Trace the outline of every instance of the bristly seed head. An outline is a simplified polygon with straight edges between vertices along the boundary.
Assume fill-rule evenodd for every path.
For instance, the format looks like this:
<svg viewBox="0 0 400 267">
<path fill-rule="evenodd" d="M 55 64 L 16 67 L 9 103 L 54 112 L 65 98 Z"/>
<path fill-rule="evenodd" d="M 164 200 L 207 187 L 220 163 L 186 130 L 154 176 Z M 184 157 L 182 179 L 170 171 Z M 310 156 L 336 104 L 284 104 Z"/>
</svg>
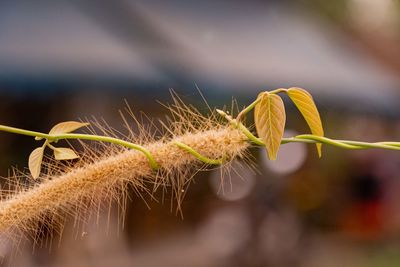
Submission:
<svg viewBox="0 0 400 267">
<path fill-rule="evenodd" d="M 182 142 L 206 157 L 213 159 L 225 158 L 227 164 L 231 160 L 238 157 L 246 157 L 246 150 L 249 145 L 246 137 L 242 132 L 219 120 L 220 116 L 215 114 L 223 112 L 219 110 L 206 117 L 201 114 L 196 110 L 186 105 L 175 95 L 173 104 L 167 107 L 171 110 L 171 119 L 166 122 L 161 122 L 164 134 L 157 141 L 154 137 L 158 129 L 149 130 L 134 118 L 132 111 L 128 108 L 128 114 L 132 116 L 138 126 L 138 132 L 134 132 L 124 116 L 123 119 L 128 129 L 129 133 L 127 140 L 143 145 L 153 156 L 161 168 L 157 171 L 152 170 L 147 159 L 141 152 L 114 145 L 97 143 L 93 146 L 87 143 L 80 142 L 83 148 L 80 161 L 74 165 L 67 163 L 62 163 L 50 159 L 45 163 L 47 171 L 40 180 L 28 187 L 18 183 L 17 176 L 25 175 L 15 172 L 14 176 L 8 178 L 9 184 L 9 190 L 2 190 L 2 198 L 0 208 L 0 232 L 12 239 L 18 239 L 25 236 L 36 238 L 39 225 L 45 223 L 47 228 L 52 228 L 61 233 L 66 216 L 81 218 L 82 214 L 89 216 L 98 213 L 102 203 L 113 201 L 120 203 L 126 203 L 126 189 L 131 186 L 138 194 L 153 194 L 159 187 L 167 187 L 177 202 L 177 210 L 181 208 L 183 198 L 192 179 L 193 173 L 204 168 L 204 164 L 199 161 L 192 155 L 177 146 L 176 141 Z M 94 121 L 91 129 L 109 136 L 116 136 L 109 126 Z M 121 205 L 122 213 L 125 205 Z"/>
</svg>

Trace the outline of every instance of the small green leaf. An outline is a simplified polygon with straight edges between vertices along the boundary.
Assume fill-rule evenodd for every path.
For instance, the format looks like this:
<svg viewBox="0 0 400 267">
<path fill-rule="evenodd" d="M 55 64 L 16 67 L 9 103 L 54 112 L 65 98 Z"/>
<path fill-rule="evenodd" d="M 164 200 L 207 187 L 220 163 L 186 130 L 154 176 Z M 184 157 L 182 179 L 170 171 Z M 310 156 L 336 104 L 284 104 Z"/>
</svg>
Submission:
<svg viewBox="0 0 400 267">
<path fill-rule="evenodd" d="M 55 158 L 57 160 L 69 160 L 79 158 L 79 157 L 72 149 L 68 148 L 60 148 L 56 147 L 58 148 L 53 149 Z"/>
<path fill-rule="evenodd" d="M 38 178 L 40 174 L 41 166 L 43 158 L 44 151 L 44 147 L 39 147 L 32 151 L 29 157 L 28 165 L 31 174 L 34 179 Z"/>
<path fill-rule="evenodd" d="M 319 136 L 324 136 L 324 132 L 321 120 L 320 115 L 312 97 L 307 91 L 301 88 L 294 87 L 288 89 L 287 93 L 298 109 L 306 121 L 312 133 L 313 134 Z M 322 153 L 321 149 L 322 145 L 321 143 L 316 144 L 319 157 L 321 157 Z"/>
<path fill-rule="evenodd" d="M 286 120 L 286 116 L 283 101 L 279 96 L 275 94 L 271 94 L 267 92 L 263 92 L 259 94 L 258 98 L 262 98 L 255 107 L 254 116 L 255 124 L 258 136 L 265 143 L 269 158 L 272 160 L 276 159 L 283 135 Z"/>
<path fill-rule="evenodd" d="M 49 133 L 50 135 L 54 135 L 68 133 L 72 132 L 82 127 L 87 126 L 90 124 L 88 123 L 84 123 L 73 121 L 66 121 L 68 122 L 63 122 L 59 123 L 52 128 Z"/>
</svg>

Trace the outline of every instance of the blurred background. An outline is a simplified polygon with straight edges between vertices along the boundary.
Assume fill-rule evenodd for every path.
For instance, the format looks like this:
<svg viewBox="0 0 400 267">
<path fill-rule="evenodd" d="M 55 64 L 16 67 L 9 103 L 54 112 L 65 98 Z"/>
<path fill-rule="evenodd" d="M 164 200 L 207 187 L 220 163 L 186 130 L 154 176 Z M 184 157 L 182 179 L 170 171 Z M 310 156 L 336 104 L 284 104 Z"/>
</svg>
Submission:
<svg viewBox="0 0 400 267">
<path fill-rule="evenodd" d="M 304 0 L 194 1 L 62 0 L 56 1 L 0 0 L 0 123 L 45 132 L 58 122 L 93 116 L 102 117 L 115 128 L 123 128 L 117 111 L 123 108 L 125 98 L 137 115 L 141 111 L 154 118 L 163 118 L 167 111 L 156 101 L 171 102 L 169 88 L 173 89 L 185 100 L 206 113 L 207 109 L 197 90 L 198 86 L 211 106 L 223 107 L 235 97 L 241 106 L 248 104 L 260 91 L 283 87 L 298 86 L 308 89 L 316 100 L 324 122 L 326 135 L 333 138 L 371 141 L 400 139 L 400 0 Z M 118 226 L 118 213 L 114 211 L 107 226 L 107 213 L 103 214 L 102 223 L 89 222 L 86 231 L 75 235 L 72 225 L 67 225 L 61 244 L 32 252 L 32 244 L 21 245 L 17 257 L 5 243 L 0 250 L 4 266 L 336 266 L 400 266 L 400 153 L 391 151 L 346 151 L 325 146 L 323 159 L 318 160 L 314 147 L 301 144 L 289 144 L 282 147 L 277 162 L 268 161 L 263 150 L 252 150 L 260 171 L 255 172 L 237 162 L 237 170 L 221 183 L 219 170 L 198 174 L 183 204 L 183 218 L 171 211 L 168 198 L 164 203 L 147 202 L 150 207 L 132 193 L 123 230 Z M 7 176 L 10 166 L 27 168 L 27 157 L 36 144 L 29 138 L 0 133 L 0 175 Z M 309 132 L 298 113 L 288 101 L 287 136 Z"/>
</svg>

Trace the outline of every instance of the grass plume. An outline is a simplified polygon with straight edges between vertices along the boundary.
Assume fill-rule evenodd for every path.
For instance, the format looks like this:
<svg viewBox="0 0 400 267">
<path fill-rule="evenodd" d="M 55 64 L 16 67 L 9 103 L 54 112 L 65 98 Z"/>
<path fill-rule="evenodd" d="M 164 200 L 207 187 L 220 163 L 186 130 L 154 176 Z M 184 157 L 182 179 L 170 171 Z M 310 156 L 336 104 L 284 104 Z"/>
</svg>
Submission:
<svg viewBox="0 0 400 267">
<path fill-rule="evenodd" d="M 46 165 L 46 170 L 39 180 L 28 186 L 18 182 L 17 176 L 26 176 L 26 174 L 17 172 L 8 179 L 8 187 L 2 189 L 2 199 L 0 203 L 0 232 L 7 237 L 16 240 L 22 237 L 32 237 L 35 242 L 39 234 L 46 229 L 53 229 L 61 235 L 67 217 L 75 218 L 77 226 L 106 207 L 110 203 L 115 202 L 119 204 L 123 214 L 127 199 L 127 188 L 131 187 L 140 195 L 149 194 L 151 197 L 156 190 L 169 190 L 176 201 L 178 211 L 194 172 L 201 170 L 205 167 L 198 159 L 176 145 L 176 141 L 186 144 L 204 156 L 214 159 L 225 158 L 228 165 L 229 161 L 238 157 L 244 157 L 249 144 L 245 135 L 240 131 L 228 125 L 225 121 L 221 122 L 218 115 L 214 111 L 207 118 L 193 108 L 186 105 L 175 95 L 173 104 L 167 107 L 171 110 L 171 117 L 163 124 L 162 134 L 157 138 L 157 131 L 144 127 L 142 123 L 134 118 L 130 109 L 126 109 L 137 124 L 134 128 L 124 115 L 123 120 L 129 132 L 125 139 L 142 145 L 151 153 L 161 168 L 157 172 L 151 168 L 147 159 L 141 152 L 112 144 L 90 143 L 80 142 L 84 149 L 81 153 L 81 160 L 75 164 L 62 164 L 48 158 Z M 121 136 L 106 124 L 96 121 L 94 130 L 108 136 Z"/>
</svg>

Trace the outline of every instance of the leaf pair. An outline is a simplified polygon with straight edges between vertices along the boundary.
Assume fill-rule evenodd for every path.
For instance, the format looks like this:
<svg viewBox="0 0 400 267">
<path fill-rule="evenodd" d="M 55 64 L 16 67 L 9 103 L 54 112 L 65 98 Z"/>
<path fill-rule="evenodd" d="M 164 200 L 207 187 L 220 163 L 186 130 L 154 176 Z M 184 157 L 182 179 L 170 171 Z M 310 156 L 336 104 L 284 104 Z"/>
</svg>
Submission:
<svg viewBox="0 0 400 267">
<path fill-rule="evenodd" d="M 265 144 L 269 157 L 272 161 L 276 159 L 283 136 L 286 120 L 286 115 L 283 101 L 282 101 L 281 97 L 272 92 L 263 92 L 258 95 L 257 101 L 259 102 L 255 105 L 254 117 L 257 133 L 260 138 Z M 311 95 L 305 90 L 297 87 L 293 87 L 286 90 L 279 90 L 287 93 L 290 98 L 294 103 L 306 121 L 313 135 L 324 136 L 322 124 L 318 110 Z M 321 157 L 321 144 L 316 144 L 319 157 Z"/>
<path fill-rule="evenodd" d="M 79 157 L 72 149 L 68 148 L 59 147 L 55 147 L 51 145 L 51 141 L 47 139 L 43 146 L 37 148 L 32 151 L 29 157 L 28 166 L 31 174 L 34 179 L 38 178 L 40 174 L 44 153 L 45 148 L 48 147 L 52 149 L 54 153 L 55 160 L 69 160 L 79 158 Z M 68 122 L 63 122 L 56 125 L 50 130 L 49 135 L 58 135 L 72 132 L 82 127 L 89 125 L 88 123 L 84 123 L 72 121 L 66 121 Z M 40 140 L 44 138 L 34 138 L 37 140 Z"/>
</svg>

